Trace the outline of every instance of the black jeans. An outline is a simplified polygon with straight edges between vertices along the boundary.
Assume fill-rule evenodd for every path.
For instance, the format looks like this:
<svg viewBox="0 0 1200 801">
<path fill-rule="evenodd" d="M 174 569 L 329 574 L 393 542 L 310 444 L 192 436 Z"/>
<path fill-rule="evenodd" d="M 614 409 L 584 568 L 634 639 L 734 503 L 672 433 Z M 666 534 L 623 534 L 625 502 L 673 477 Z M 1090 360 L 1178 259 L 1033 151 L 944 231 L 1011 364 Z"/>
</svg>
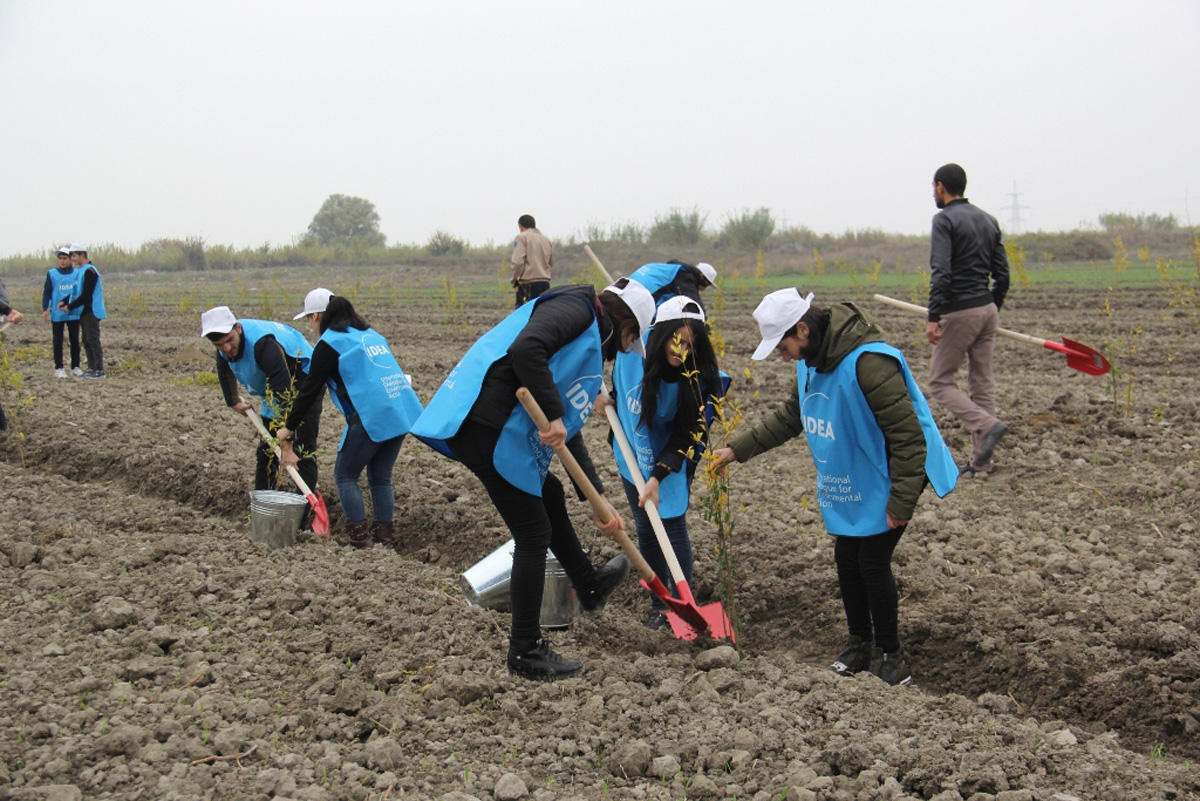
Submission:
<svg viewBox="0 0 1200 801">
<path fill-rule="evenodd" d="M 52 321 L 52 333 L 53 355 L 56 370 L 64 367 L 63 349 L 64 341 L 64 328 L 66 329 L 69 340 L 71 360 L 70 367 L 75 368 L 80 366 L 80 320 L 67 320 L 65 321 Z"/>
<path fill-rule="evenodd" d="M 841 593 L 850 635 L 861 637 L 864 642 L 872 641 L 885 652 L 891 653 L 899 650 L 897 589 L 891 567 L 891 556 L 906 526 L 902 525 L 876 535 L 867 537 L 836 536 L 834 553 Z"/>
<path fill-rule="evenodd" d="M 582 587 L 593 573 L 593 568 L 579 542 L 567 511 L 562 483 L 551 473 L 547 474 L 540 498 L 514 487 L 494 468 L 493 455 L 500 431 L 467 420 L 448 444 L 459 460 L 478 477 L 511 533 L 515 544 L 510 584 L 512 619 L 510 637 L 512 641 L 531 641 L 540 637 L 540 610 L 543 594 L 547 548 L 552 552 L 575 587 Z"/>
<path fill-rule="evenodd" d="M 100 339 L 99 319 L 91 312 L 85 311 L 81 316 L 79 321 L 82 334 L 83 345 L 89 370 L 102 371 L 104 367 L 103 362 L 103 352 Z"/>
<path fill-rule="evenodd" d="M 515 307 L 519 307 L 524 303 L 543 294 L 548 290 L 550 285 L 549 281 L 543 281 L 541 282 L 532 282 L 525 284 L 520 284 L 516 287 L 515 302 Z"/>
<path fill-rule="evenodd" d="M 297 453 L 310 454 L 299 459 L 296 472 L 315 494 L 318 474 L 316 460 L 314 455 L 319 429 L 321 403 L 313 403 L 309 410 L 293 434 L 293 446 Z M 260 439 L 256 452 L 255 490 L 274 489 L 279 471 L 279 463 L 272 448 Z M 270 432 L 273 419 L 262 417 L 263 423 Z M 288 479 L 288 486 L 293 483 Z"/>
</svg>

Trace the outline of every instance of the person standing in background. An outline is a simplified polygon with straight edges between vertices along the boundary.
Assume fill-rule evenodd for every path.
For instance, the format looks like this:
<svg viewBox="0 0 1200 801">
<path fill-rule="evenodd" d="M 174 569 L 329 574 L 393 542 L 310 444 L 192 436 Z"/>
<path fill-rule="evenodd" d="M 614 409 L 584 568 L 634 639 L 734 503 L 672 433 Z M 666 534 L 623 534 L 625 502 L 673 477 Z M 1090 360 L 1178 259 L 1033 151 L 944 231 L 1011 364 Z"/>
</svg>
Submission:
<svg viewBox="0 0 1200 801">
<path fill-rule="evenodd" d="M 10 306 L 9 297 L 5 286 L 2 280 L 0 280 L 0 319 L 6 323 L 18 324 L 22 321 L 23 315 L 18 311 Z M 0 406 L 0 432 L 6 432 L 9 427 L 8 422 L 3 410 L 2 406 Z"/>
<path fill-rule="evenodd" d="M 76 376 L 83 376 L 80 366 L 80 310 L 63 312 L 58 306 L 61 301 L 70 300 L 77 292 L 82 271 L 72 264 L 69 247 L 62 247 L 57 250 L 58 265 L 49 269 L 44 283 L 42 300 L 43 318 L 52 324 L 52 344 L 56 378 L 67 378 L 67 372 L 64 366 L 63 349 L 65 328 L 69 339 L 71 360 L 71 373 Z"/>
<path fill-rule="evenodd" d="M 553 244 L 536 227 L 533 215 L 525 214 L 518 219 L 519 232 L 516 238 L 511 259 L 512 271 L 512 284 L 515 289 L 515 307 L 519 307 L 525 302 L 539 296 L 549 289 L 554 260 Z"/>
<path fill-rule="evenodd" d="M 971 432 L 972 457 L 958 467 L 969 475 L 986 474 L 994 469 L 991 459 L 994 449 L 1009 427 L 996 416 L 993 352 L 998 326 L 998 315 L 1009 287 L 1009 269 L 998 223 L 994 217 L 969 203 L 964 196 L 967 180 L 964 168 L 951 162 L 937 169 L 933 179 L 935 205 L 941 210 L 933 219 L 931 240 L 930 283 L 926 337 L 934 346 L 930 366 L 929 393 Z M 968 395 L 956 386 L 956 375 L 965 357 L 968 361 Z"/>
<path fill-rule="evenodd" d="M 106 378 L 100 334 L 99 321 L 106 318 L 102 281 L 99 272 L 91 261 L 84 244 L 74 243 L 69 246 L 71 261 L 81 272 L 78 294 L 72 299 L 60 301 L 58 307 L 60 311 L 67 312 L 78 309 L 81 332 L 88 368 L 82 375 L 86 378 L 101 379 Z"/>
</svg>

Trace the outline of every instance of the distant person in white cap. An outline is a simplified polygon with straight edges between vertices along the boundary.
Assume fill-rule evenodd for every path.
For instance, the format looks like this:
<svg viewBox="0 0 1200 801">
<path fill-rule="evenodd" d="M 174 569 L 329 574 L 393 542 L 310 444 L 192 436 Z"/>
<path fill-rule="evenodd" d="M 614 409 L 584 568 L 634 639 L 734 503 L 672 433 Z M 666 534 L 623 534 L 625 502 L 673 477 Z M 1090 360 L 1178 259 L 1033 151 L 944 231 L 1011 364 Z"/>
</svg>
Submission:
<svg viewBox="0 0 1200 801">
<path fill-rule="evenodd" d="M 3 322 L 5 328 L 9 324 L 19 324 L 23 319 L 22 313 L 10 306 L 10 299 L 7 290 L 2 280 L 0 280 L 0 322 Z M 2 407 L 0 407 L 0 432 L 6 432 L 9 428 L 9 424 Z"/>
<path fill-rule="evenodd" d="M 216 371 L 225 402 L 235 413 L 244 414 L 252 405 L 239 395 L 239 383 L 253 396 L 261 398 L 260 415 L 268 430 L 273 431 L 281 425 L 294 401 L 296 391 L 306 376 L 313 349 L 298 330 L 276 322 L 236 317 L 228 306 L 216 306 L 201 314 L 201 334 L 216 347 Z M 303 422 L 295 428 L 294 438 L 302 455 L 297 470 L 307 485 L 315 491 L 317 480 L 316 445 L 321 407 L 318 403 L 313 405 Z M 260 440 L 256 449 L 255 490 L 275 489 L 280 467 L 271 446 Z"/>
<path fill-rule="evenodd" d="M 73 242 L 68 248 L 72 264 L 81 272 L 77 294 L 69 300 L 63 299 L 58 302 L 57 308 L 66 314 L 78 309 L 82 341 L 88 367 L 81 375 L 86 378 L 101 379 L 106 378 L 100 334 L 99 321 L 106 318 L 106 313 L 102 281 L 99 272 L 89 257 L 85 245 Z"/>
<path fill-rule="evenodd" d="M 338 450 L 334 474 L 350 543 L 354 548 L 394 547 L 394 496 L 392 474 L 404 437 L 424 409 L 409 379 L 397 361 L 387 340 L 367 324 L 348 299 L 333 295 L 328 289 L 316 288 L 306 295 L 303 311 L 295 318 L 306 317 L 310 330 L 319 336 L 304 380 L 282 428 L 278 430 L 284 464 L 296 464 L 296 455 L 290 443 L 293 427 L 301 426 L 308 410 L 321 404 L 321 396 L 327 387 L 347 422 Z M 373 523 L 368 523 L 363 494 L 357 481 L 365 469 L 372 500 Z"/>
<path fill-rule="evenodd" d="M 802 296 L 794 287 L 769 293 L 753 312 L 763 339 L 751 358 L 762 361 L 776 349 L 786 361 L 798 362 L 790 396 L 770 415 L 732 440 L 730 446 L 713 452 L 718 465 L 744 461 L 804 433 L 817 471 L 816 494 L 827 532 L 835 537 L 834 555 L 849 632 L 848 645 L 830 668 L 844 676 L 868 670 L 891 685 L 910 684 L 913 678 L 899 641 L 896 587 L 890 560 L 927 482 L 942 497 L 953 489 L 959 474 L 901 352 L 883 341 L 882 333 L 853 303 L 838 303 L 826 309 L 813 305 L 813 295 Z"/>
<path fill-rule="evenodd" d="M 636 526 L 640 551 L 662 582 L 674 592 L 674 582 L 644 507 L 649 500 L 657 509 L 686 581 L 692 582 L 693 554 L 686 521 L 694 465 L 704 444 L 708 426 L 707 406 L 723 395 L 726 388 L 707 330 L 704 311 L 694 299 L 678 294 L 660 304 L 646 340 L 645 359 L 632 352 L 618 352 L 612 372 L 613 394 L 598 397 L 597 406 L 614 405 L 626 436 L 633 447 L 646 491 L 639 493 L 617 443 L 613 441 L 613 452 Z M 650 613 L 643 624 L 650 630 L 666 627 L 666 604 L 657 596 L 652 597 Z"/>
<path fill-rule="evenodd" d="M 68 374 L 64 362 L 64 328 L 69 339 L 70 351 L 70 370 L 73 375 L 82 377 L 83 371 L 80 366 L 80 325 L 81 307 L 66 312 L 59 308 L 60 302 L 70 300 L 78 293 L 83 270 L 72 264 L 69 247 L 60 247 L 57 251 L 57 266 L 49 269 L 44 283 L 42 299 L 43 318 L 52 324 L 52 347 L 56 378 L 67 378 Z"/>
<path fill-rule="evenodd" d="M 573 675 L 584 669 L 581 661 L 558 655 L 541 636 L 540 619 L 547 547 L 552 551 L 574 587 L 583 609 L 597 612 L 628 573 L 629 560 L 622 554 L 600 567 L 593 565 L 579 543 L 569 516 L 562 483 L 548 470 L 554 447 L 566 444 L 599 492 L 604 492 L 580 433 L 601 388 L 604 362 L 613 360 L 621 349 L 643 354 L 642 333 L 650 324 L 655 309 L 652 295 L 638 283 L 622 279 L 597 294 L 593 285 L 565 285 L 520 306 L 472 345 L 432 398 L 412 432 L 440 452 L 461 462 L 479 478 L 515 540 L 510 587 L 512 616 L 507 664 L 511 673 L 530 679 L 555 679 Z M 540 433 L 514 395 L 520 387 L 527 388 L 551 422 L 550 432 Z M 596 526 L 609 537 L 624 526 L 609 503 L 612 519 Z"/>
<path fill-rule="evenodd" d="M 554 265 L 554 250 L 551 241 L 537 229 L 534 217 L 528 214 L 522 214 L 518 220 L 518 232 L 511 257 L 511 281 L 515 291 L 515 306 L 518 307 L 529 300 L 539 296 L 548 290 Z"/>
<path fill-rule="evenodd" d="M 676 259 L 665 262 L 646 264 L 634 271 L 629 277 L 645 286 L 654 296 L 656 304 L 660 305 L 669 298 L 679 295 L 686 296 L 704 307 L 700 292 L 715 284 L 717 272 L 713 266 L 703 262 L 696 265 L 689 264 Z"/>
</svg>

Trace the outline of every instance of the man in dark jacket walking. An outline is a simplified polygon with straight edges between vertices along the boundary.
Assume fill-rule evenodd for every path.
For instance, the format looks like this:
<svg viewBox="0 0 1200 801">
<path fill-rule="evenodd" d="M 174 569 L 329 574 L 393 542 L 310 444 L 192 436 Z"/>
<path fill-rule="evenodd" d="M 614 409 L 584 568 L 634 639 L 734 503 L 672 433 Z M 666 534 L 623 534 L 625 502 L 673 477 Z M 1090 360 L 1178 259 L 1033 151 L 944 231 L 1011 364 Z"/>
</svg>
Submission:
<svg viewBox="0 0 1200 801">
<path fill-rule="evenodd" d="M 993 352 L 998 326 L 998 313 L 1009 287 L 1009 268 L 997 220 L 963 198 L 967 180 L 964 168 L 952 163 L 939 167 L 933 179 L 935 204 L 941 211 L 933 218 L 930 263 L 931 272 L 926 337 L 934 346 L 930 369 L 930 393 L 972 433 L 972 455 L 961 467 L 970 474 L 988 473 L 993 469 L 991 458 L 995 447 L 1009 427 L 996 416 Z M 965 357 L 968 361 L 968 395 L 956 386 L 956 375 Z"/>
<path fill-rule="evenodd" d="M 717 466 L 745 461 L 804 433 L 817 471 L 816 494 L 827 532 L 835 537 L 834 556 L 849 633 L 848 645 L 830 668 L 844 676 L 868 670 L 893 686 L 911 684 L 911 672 L 901 650 L 898 632 L 898 598 L 890 560 L 928 479 L 940 497 L 952 490 L 959 474 L 900 351 L 883 342 L 881 331 L 850 302 L 823 309 L 791 287 L 768 294 L 753 312 L 763 338 L 752 359 L 766 359 L 774 349 L 797 366 L 789 395 L 775 411 L 713 454 Z"/>
</svg>

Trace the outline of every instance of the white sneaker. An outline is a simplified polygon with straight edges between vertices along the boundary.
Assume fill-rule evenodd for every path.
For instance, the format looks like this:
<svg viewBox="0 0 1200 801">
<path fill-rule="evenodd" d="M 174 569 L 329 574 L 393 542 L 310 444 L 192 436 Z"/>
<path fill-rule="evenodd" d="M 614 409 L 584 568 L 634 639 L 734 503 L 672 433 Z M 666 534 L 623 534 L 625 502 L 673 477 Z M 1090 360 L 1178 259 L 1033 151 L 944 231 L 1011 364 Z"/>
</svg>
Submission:
<svg viewBox="0 0 1200 801">
<path fill-rule="evenodd" d="M 78 365 L 70 369 L 73 376 L 77 377 L 81 377 L 84 372 Z"/>
<path fill-rule="evenodd" d="M 63 368 L 56 368 L 54 372 L 55 378 L 62 379 L 67 378 L 67 371 Z"/>
</svg>

